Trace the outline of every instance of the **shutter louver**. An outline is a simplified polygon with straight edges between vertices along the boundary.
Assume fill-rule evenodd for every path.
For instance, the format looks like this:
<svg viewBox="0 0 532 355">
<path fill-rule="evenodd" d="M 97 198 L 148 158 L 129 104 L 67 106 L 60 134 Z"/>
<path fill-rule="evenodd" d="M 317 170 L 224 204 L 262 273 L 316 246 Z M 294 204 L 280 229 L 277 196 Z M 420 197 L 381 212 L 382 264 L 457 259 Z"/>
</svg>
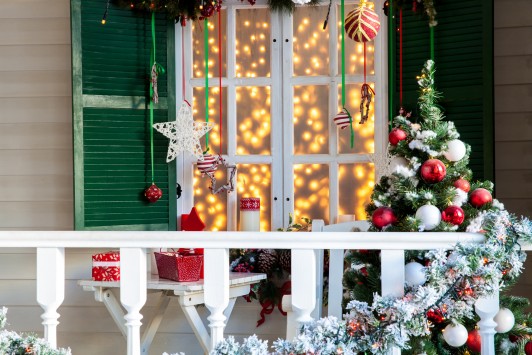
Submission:
<svg viewBox="0 0 532 355">
<path fill-rule="evenodd" d="M 151 183 L 149 110 L 149 71 L 151 44 L 151 19 L 149 14 L 123 9 L 110 3 L 106 25 L 100 24 L 106 1 L 96 0 L 72 0 L 73 101 L 74 120 L 75 212 L 75 229 L 171 230 L 175 230 L 175 164 L 167 164 L 165 160 L 168 141 L 163 135 L 154 134 L 154 154 L 155 182 L 163 191 L 163 197 L 155 203 L 149 204 L 142 193 Z M 172 61 L 167 60 L 168 53 L 173 56 L 173 24 L 169 24 L 164 14 L 158 14 L 156 24 L 157 60 L 167 70 L 167 74 L 158 77 L 159 103 L 154 111 L 154 122 L 164 122 L 175 118 L 175 105 L 172 86 L 173 67 L 167 67 Z"/>
</svg>

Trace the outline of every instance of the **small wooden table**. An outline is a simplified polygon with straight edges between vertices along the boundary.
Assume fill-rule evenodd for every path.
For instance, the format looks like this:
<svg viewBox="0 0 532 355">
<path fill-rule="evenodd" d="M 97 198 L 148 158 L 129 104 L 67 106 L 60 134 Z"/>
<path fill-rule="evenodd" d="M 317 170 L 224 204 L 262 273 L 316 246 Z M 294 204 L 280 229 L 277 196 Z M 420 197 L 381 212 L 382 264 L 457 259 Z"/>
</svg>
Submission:
<svg viewBox="0 0 532 355">
<path fill-rule="evenodd" d="M 177 282 L 160 278 L 156 275 L 148 275 L 147 288 L 147 293 L 161 293 L 154 316 L 148 322 L 141 339 L 142 354 L 147 354 L 167 308 L 171 297 L 178 297 L 178 302 L 204 351 L 208 354 L 210 341 L 210 335 L 199 316 L 196 306 L 204 303 L 204 284 L 202 279 L 196 282 Z M 93 291 L 96 300 L 103 303 L 125 338 L 127 338 L 127 332 L 124 319 L 125 313 L 120 303 L 111 291 L 112 288 L 120 288 L 120 282 L 97 281 L 87 280 L 79 280 L 78 284 L 86 291 Z M 266 278 L 266 274 L 242 273 L 230 273 L 229 304 L 224 313 L 228 321 L 238 296 L 239 297 L 249 294 L 251 285 L 257 283 Z"/>
</svg>

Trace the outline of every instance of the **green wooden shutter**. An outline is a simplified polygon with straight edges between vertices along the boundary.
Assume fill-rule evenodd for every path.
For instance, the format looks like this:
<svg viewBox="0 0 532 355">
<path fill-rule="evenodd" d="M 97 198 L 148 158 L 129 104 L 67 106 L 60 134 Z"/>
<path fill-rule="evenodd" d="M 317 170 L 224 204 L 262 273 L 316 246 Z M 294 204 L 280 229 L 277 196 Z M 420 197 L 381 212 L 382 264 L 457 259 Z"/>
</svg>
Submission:
<svg viewBox="0 0 532 355">
<path fill-rule="evenodd" d="M 438 24 L 435 28 L 436 87 L 444 94 L 440 103 L 448 120 L 454 121 L 463 140 L 471 145 L 470 167 L 473 171 L 474 179 L 494 179 L 494 136 L 493 127 L 494 123 L 493 72 L 493 0 L 443 0 L 436 2 Z M 416 77 L 420 72 L 424 62 L 430 57 L 430 42 L 428 20 L 421 12 L 413 13 L 411 9 L 404 9 L 403 14 L 403 99 L 405 108 L 417 112 L 417 88 Z M 399 106 L 399 39 L 398 34 L 392 39 L 395 50 L 395 93 L 393 101 L 397 113 Z M 398 27 L 397 15 L 395 23 Z"/>
<path fill-rule="evenodd" d="M 144 199 L 143 192 L 151 183 L 149 108 L 149 70 L 151 43 L 151 18 L 149 14 L 116 7 L 111 1 L 106 25 L 100 24 L 107 2 L 100 0 L 71 0 L 72 41 L 74 146 L 75 194 L 75 226 L 77 230 L 89 229 L 142 230 L 175 230 L 175 164 L 165 163 L 168 140 L 158 133 L 154 133 L 155 169 L 155 182 L 163 191 L 163 196 L 158 202 L 151 204 Z M 157 60 L 167 71 L 166 75 L 159 76 L 158 86 L 160 102 L 156 107 L 154 119 L 157 123 L 175 119 L 174 69 L 174 30 L 173 21 L 168 21 L 164 14 L 158 14 L 156 22 Z"/>
</svg>

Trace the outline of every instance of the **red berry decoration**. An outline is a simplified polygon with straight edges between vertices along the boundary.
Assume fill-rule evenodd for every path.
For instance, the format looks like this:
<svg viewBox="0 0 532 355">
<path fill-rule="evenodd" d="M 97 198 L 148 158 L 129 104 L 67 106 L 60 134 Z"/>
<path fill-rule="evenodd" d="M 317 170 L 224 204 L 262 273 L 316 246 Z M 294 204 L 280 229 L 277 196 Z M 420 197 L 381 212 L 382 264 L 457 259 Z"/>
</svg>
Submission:
<svg viewBox="0 0 532 355">
<path fill-rule="evenodd" d="M 466 180 L 462 178 L 460 178 L 454 182 L 454 187 L 455 187 L 466 192 L 469 192 L 471 187 L 469 182 Z"/>
<path fill-rule="evenodd" d="M 491 193 L 487 190 L 483 188 L 478 188 L 471 192 L 471 193 L 469 197 L 469 201 L 471 205 L 477 208 L 479 208 L 488 203 L 492 202 L 492 197 Z"/>
<path fill-rule="evenodd" d="M 481 339 L 479 331 L 476 328 L 468 333 L 468 336 L 466 344 L 469 349 L 473 352 L 481 353 Z"/>
<path fill-rule="evenodd" d="M 527 342 L 524 348 L 525 352 L 526 355 L 532 355 L 532 341 L 528 341 L 530 342 Z"/>
<path fill-rule="evenodd" d="M 372 222 L 377 228 L 381 229 L 387 226 L 396 222 L 397 218 L 394 213 L 392 209 L 388 207 L 378 207 L 373 213 L 372 218 Z"/>
<path fill-rule="evenodd" d="M 439 324 L 443 322 L 444 320 L 444 318 L 440 310 L 434 310 L 432 309 L 427 312 L 427 319 L 434 324 Z"/>
<path fill-rule="evenodd" d="M 395 128 L 390 132 L 389 137 L 389 143 L 394 146 L 395 146 L 401 141 L 406 139 L 408 137 L 407 136 L 406 132 L 399 128 Z"/>
<path fill-rule="evenodd" d="M 442 220 L 448 223 L 455 225 L 459 225 L 463 222 L 465 218 L 465 214 L 462 208 L 458 206 L 450 205 L 452 206 L 447 207 L 442 213 Z"/>
<path fill-rule="evenodd" d="M 443 162 L 437 159 L 430 159 L 425 161 L 421 167 L 421 176 L 423 180 L 427 183 L 432 184 L 440 182 L 445 178 L 446 174 L 446 168 Z"/>
<path fill-rule="evenodd" d="M 156 202 L 162 197 L 163 193 L 161 189 L 159 188 L 153 183 L 150 187 L 145 190 L 144 194 L 147 199 L 150 203 L 154 203 Z"/>
</svg>

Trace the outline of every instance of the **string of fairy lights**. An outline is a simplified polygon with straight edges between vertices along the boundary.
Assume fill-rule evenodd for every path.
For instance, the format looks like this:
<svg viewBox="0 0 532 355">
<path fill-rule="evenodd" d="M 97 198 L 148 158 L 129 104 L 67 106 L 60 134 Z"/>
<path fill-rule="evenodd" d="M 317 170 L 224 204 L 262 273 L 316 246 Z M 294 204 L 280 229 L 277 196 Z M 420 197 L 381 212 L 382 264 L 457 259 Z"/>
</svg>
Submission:
<svg viewBox="0 0 532 355">
<path fill-rule="evenodd" d="M 330 135 L 335 133 L 336 128 L 330 124 L 331 114 L 328 103 L 329 85 L 298 85 L 294 87 L 293 104 L 294 144 L 293 151 L 294 155 L 328 154 Z M 270 44 L 271 40 L 270 13 L 268 9 L 254 7 L 249 9 L 236 9 L 234 21 L 244 28 L 235 32 L 234 45 L 234 77 L 239 78 L 271 78 Z M 236 124 L 237 156 L 256 155 L 271 156 L 271 86 L 236 86 L 237 115 Z M 327 10 L 325 6 L 316 8 L 299 8 L 294 12 L 293 45 L 293 76 L 307 77 L 330 75 L 329 50 L 329 31 L 322 31 L 322 24 Z M 301 217 L 322 218 L 329 222 L 329 164 L 294 164 L 294 215 Z M 339 164 L 338 173 L 340 191 L 353 191 L 339 196 L 338 214 L 355 214 L 359 220 L 365 218 L 364 206 L 369 200 L 374 184 L 374 167 L 369 163 Z M 252 196 L 261 198 L 261 230 L 271 230 L 271 183 L 272 173 L 270 164 L 238 164 L 238 175 L 236 187 L 239 198 Z M 194 181 L 194 198 L 196 207 L 211 230 L 223 230 L 227 228 L 227 194 L 212 195 L 196 170 Z M 357 138 L 354 150 L 349 148 L 349 135 L 338 133 L 338 153 L 354 153 L 369 154 L 374 152 L 374 111 L 372 106 L 368 124 L 354 126 Z M 202 23 L 194 23 L 192 31 L 193 54 L 192 77 L 200 80 L 205 74 Z M 217 36 L 218 26 L 217 20 L 214 16 L 209 23 L 209 77 L 216 78 L 221 64 L 223 76 L 227 78 L 227 60 L 219 64 L 216 59 L 219 52 Z M 362 74 L 364 61 L 362 44 L 349 41 L 347 45 L 346 67 L 349 74 Z M 194 115 L 197 119 L 204 116 L 204 88 L 197 86 L 194 90 Z M 353 83 L 347 86 L 347 96 L 350 107 L 358 107 L 360 103 L 360 84 Z M 211 88 L 209 98 L 209 116 L 217 118 L 219 103 L 218 88 Z M 369 43 L 367 61 L 368 73 L 374 76 L 374 45 Z M 227 28 L 222 26 L 222 56 L 227 59 Z M 211 145 L 218 146 L 220 138 L 218 126 L 210 134 Z M 222 22 L 227 25 L 227 11 L 222 8 Z M 339 42 L 341 25 L 339 20 L 337 32 Z M 224 126 L 224 143 L 228 140 Z M 228 100 L 225 94 L 223 100 Z"/>
</svg>

